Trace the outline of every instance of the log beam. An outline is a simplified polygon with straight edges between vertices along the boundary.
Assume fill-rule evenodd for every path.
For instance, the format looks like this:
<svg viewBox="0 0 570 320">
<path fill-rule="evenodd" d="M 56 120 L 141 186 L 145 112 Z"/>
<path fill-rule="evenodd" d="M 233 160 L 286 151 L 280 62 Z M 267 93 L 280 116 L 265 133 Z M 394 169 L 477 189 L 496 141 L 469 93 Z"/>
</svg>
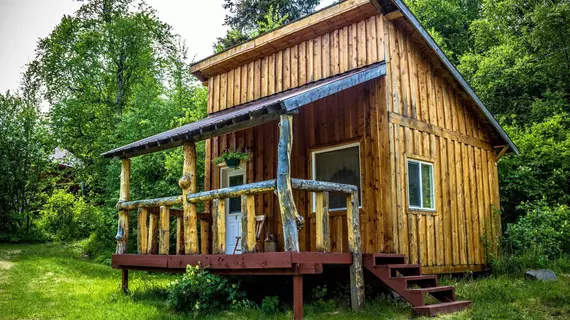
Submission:
<svg viewBox="0 0 570 320">
<path fill-rule="evenodd" d="M 287 251 L 299 252 L 299 242 L 298 229 L 304 227 L 304 219 L 299 215 L 295 205 L 292 191 L 290 158 L 293 139 L 292 134 L 292 124 L 293 116 L 289 114 L 280 115 L 280 123 L 279 125 L 280 137 L 278 145 L 278 155 L 277 178 L 276 185 L 283 229 L 284 245 L 284 250 Z"/>
<path fill-rule="evenodd" d="M 184 156 L 183 177 L 179 180 L 179 185 L 182 190 L 183 198 L 182 196 L 184 215 L 184 250 L 186 254 L 199 254 L 199 249 L 197 221 L 197 209 L 195 204 L 188 201 L 187 195 L 190 194 L 196 193 L 197 189 L 196 178 L 196 153 L 195 144 L 192 142 L 186 142 L 183 146 Z"/>
<path fill-rule="evenodd" d="M 329 192 L 317 192 L 315 194 L 316 210 L 315 214 L 316 224 L 316 250 L 320 252 L 330 252 L 330 242 L 329 219 Z"/>
<path fill-rule="evenodd" d="M 159 215 L 151 214 L 149 218 L 148 244 L 149 248 L 149 253 L 152 254 L 157 254 L 158 252 L 158 225 Z"/>
<path fill-rule="evenodd" d="M 350 267 L 351 302 L 353 311 L 362 310 L 364 303 L 364 285 L 362 259 L 360 226 L 359 211 L 359 198 L 358 191 L 355 191 L 347 195 L 347 213 L 348 235 L 348 241 L 349 251 L 353 256 L 353 261 Z"/>
<path fill-rule="evenodd" d="M 117 243 L 116 253 L 121 254 L 126 253 L 127 249 L 129 233 L 129 211 L 125 209 L 121 209 L 119 212 L 118 223 L 118 228 L 116 237 Z M 121 167 L 120 186 L 120 190 L 119 203 L 129 201 L 130 199 L 130 178 L 131 164 L 130 159 L 122 159 Z"/>
</svg>

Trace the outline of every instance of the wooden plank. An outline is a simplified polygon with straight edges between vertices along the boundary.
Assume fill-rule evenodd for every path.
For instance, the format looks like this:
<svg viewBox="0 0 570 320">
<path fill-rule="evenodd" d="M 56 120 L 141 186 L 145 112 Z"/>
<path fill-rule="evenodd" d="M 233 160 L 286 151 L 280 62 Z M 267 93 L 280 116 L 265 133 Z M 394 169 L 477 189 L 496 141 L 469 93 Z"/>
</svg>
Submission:
<svg viewBox="0 0 570 320">
<path fill-rule="evenodd" d="M 269 57 L 264 57 L 261 62 L 261 71 L 259 75 L 258 76 L 260 77 L 261 87 L 260 92 L 261 90 L 260 96 L 263 97 L 267 96 L 269 92 L 268 86 L 269 76 Z"/>
<path fill-rule="evenodd" d="M 167 255 L 169 253 L 170 237 L 170 211 L 169 213 L 170 208 L 167 206 L 160 206 L 160 217 L 159 240 L 159 254 L 163 255 Z"/>
<path fill-rule="evenodd" d="M 322 252 L 330 252 L 330 242 L 329 219 L 329 192 L 315 192 L 316 214 L 315 212 L 316 228 L 315 232 L 316 234 L 316 250 Z"/>
<path fill-rule="evenodd" d="M 303 85 L 307 83 L 307 52 L 306 50 L 307 46 L 307 42 L 302 42 L 304 43 L 299 44 L 298 51 L 298 85 Z"/>
<path fill-rule="evenodd" d="M 227 89 L 226 98 L 227 102 L 226 103 L 226 108 L 230 108 L 230 107 L 234 106 L 234 70 L 230 70 L 227 74 Z"/>
<path fill-rule="evenodd" d="M 462 143 L 478 147 L 479 148 L 487 150 L 492 150 L 493 148 L 489 142 L 481 140 L 477 138 L 470 137 L 464 134 L 461 134 L 452 130 L 433 125 L 425 122 L 406 117 L 396 113 L 390 113 L 389 116 L 390 122 L 394 123 L 417 130 Z"/>
<path fill-rule="evenodd" d="M 261 97 L 261 83 L 262 79 L 261 74 L 261 60 L 255 60 L 254 63 L 253 84 L 253 91 L 254 89 L 253 95 L 253 99 L 257 99 Z"/>
<path fill-rule="evenodd" d="M 276 87 L 276 78 L 275 80 L 276 72 L 276 63 L 275 58 L 276 56 L 277 55 L 273 54 L 268 57 L 267 70 L 267 75 L 268 79 L 267 84 L 267 94 L 270 95 L 274 94 L 276 90 L 275 85 Z"/>
<path fill-rule="evenodd" d="M 242 253 L 251 253 L 255 251 L 256 244 L 255 221 L 255 199 L 253 194 L 249 194 L 245 195 L 242 195 L 241 200 L 242 214 L 241 247 Z"/>
<path fill-rule="evenodd" d="M 254 77 L 255 79 L 254 71 L 255 73 L 254 66 L 254 62 L 250 62 L 247 66 L 247 90 L 246 101 L 252 101 L 254 98 L 254 88 L 255 84 Z"/>
<path fill-rule="evenodd" d="M 210 252 L 209 239 L 210 241 L 210 224 L 209 222 L 204 220 L 200 220 L 200 242 L 201 244 L 200 249 L 200 253 L 203 254 L 209 254 Z M 181 219 L 179 218 L 179 223 Z"/>
<path fill-rule="evenodd" d="M 475 165 L 475 152 L 473 146 L 467 146 L 467 155 L 466 159 L 469 172 L 469 181 L 470 199 L 469 210 L 470 214 L 471 226 L 471 239 L 473 248 L 472 259 L 472 263 L 477 264 L 482 264 L 480 249 L 481 236 L 479 228 L 478 206 Z"/>
<path fill-rule="evenodd" d="M 356 311 L 363 309 L 364 299 L 364 281 L 363 274 L 361 244 L 360 231 L 358 191 L 354 191 L 346 197 L 347 209 L 348 239 L 349 252 L 353 254 L 353 262 L 350 267 L 351 300 L 352 309 Z"/>
<path fill-rule="evenodd" d="M 336 30 L 330 33 L 330 74 L 333 75 L 340 73 L 339 42 L 340 42 L 339 35 L 339 30 Z M 346 50 L 348 48 L 344 47 L 343 46 L 342 50 Z"/>
<path fill-rule="evenodd" d="M 222 73 L 220 76 L 220 84 L 219 91 L 220 89 L 219 100 L 219 110 L 223 110 L 227 108 L 227 96 L 226 98 L 227 92 L 227 73 Z"/>
<path fill-rule="evenodd" d="M 188 264 L 194 266 L 199 265 L 211 270 L 222 269 L 234 270 L 245 269 L 262 269 L 285 268 L 293 268 L 291 252 L 273 252 L 269 253 L 264 253 L 228 254 L 200 255 L 171 255 L 167 256 L 168 268 L 177 269 L 185 269 Z"/>
<path fill-rule="evenodd" d="M 321 36 L 321 62 L 322 74 L 322 78 L 326 78 L 330 76 L 331 74 L 330 66 L 331 62 L 331 57 L 330 38 L 330 34 L 326 33 Z"/>
<path fill-rule="evenodd" d="M 357 24 L 353 24 L 349 26 L 348 50 L 348 69 L 350 70 L 354 69 L 358 67 L 358 51 Z"/>
<path fill-rule="evenodd" d="M 484 213 L 484 208 L 483 183 L 482 175 L 481 156 L 481 149 L 475 148 L 474 159 L 476 179 L 477 201 L 477 212 L 479 224 L 480 244 L 480 251 L 482 263 L 487 263 L 487 241 L 485 229 L 485 225 L 486 223 Z"/>
<path fill-rule="evenodd" d="M 467 264 L 473 264 L 477 262 L 474 258 L 473 239 L 473 225 L 472 221 L 471 200 L 471 195 L 472 191 L 470 188 L 470 180 L 469 176 L 473 173 L 470 173 L 469 160 L 470 157 L 469 150 L 470 147 L 466 145 L 462 145 L 462 155 L 463 177 L 462 182 L 464 190 L 465 226 L 467 246 Z"/>
<path fill-rule="evenodd" d="M 139 208 L 138 211 L 137 239 L 138 241 L 138 254 L 148 254 L 148 227 L 147 223 L 148 219 L 148 208 Z"/>
<path fill-rule="evenodd" d="M 240 99 L 240 103 L 244 103 L 248 101 L 248 97 L 249 87 L 248 89 L 249 83 L 249 74 L 248 76 L 249 65 L 242 65 L 240 73 L 241 77 L 240 84 L 241 87 L 240 92 L 241 96 Z"/>
<path fill-rule="evenodd" d="M 168 265 L 168 257 L 164 255 L 147 255 L 125 254 L 112 254 L 112 264 L 114 268 L 121 267 L 132 267 L 139 266 L 143 267 L 166 268 Z"/>
<path fill-rule="evenodd" d="M 365 66 L 367 61 L 366 42 L 366 20 L 362 20 L 357 23 L 357 66 L 360 67 Z"/>
<path fill-rule="evenodd" d="M 466 221 L 465 212 L 465 196 L 464 191 L 463 168 L 462 160 L 463 156 L 463 148 L 461 143 L 454 142 L 455 152 L 455 157 L 456 183 L 457 193 L 456 191 L 457 203 L 457 221 L 456 225 L 457 227 L 459 256 L 460 264 L 464 265 L 467 264 L 467 243 L 466 230 L 465 219 Z"/>
<path fill-rule="evenodd" d="M 234 75 L 233 79 L 234 83 L 233 94 L 233 101 L 234 105 L 238 105 L 241 104 L 242 89 L 241 86 L 242 77 L 241 73 L 242 67 L 239 67 L 234 70 Z"/>
<path fill-rule="evenodd" d="M 291 50 L 292 49 L 288 48 L 283 51 L 283 71 L 282 76 L 283 86 L 283 90 L 286 90 L 291 88 Z"/>
</svg>

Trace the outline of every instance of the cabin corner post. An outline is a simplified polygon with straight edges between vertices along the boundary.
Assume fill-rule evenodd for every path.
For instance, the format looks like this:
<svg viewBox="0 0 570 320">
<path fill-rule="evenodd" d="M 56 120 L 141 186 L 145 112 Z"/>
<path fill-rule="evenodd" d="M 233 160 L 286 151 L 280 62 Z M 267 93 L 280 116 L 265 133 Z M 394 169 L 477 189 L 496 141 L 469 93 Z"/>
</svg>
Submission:
<svg viewBox="0 0 570 320">
<path fill-rule="evenodd" d="M 353 255 L 353 261 L 350 267 L 351 302 L 352 308 L 354 310 L 362 310 L 364 303 L 364 285 L 362 259 L 360 226 L 359 211 L 359 196 L 358 191 L 353 191 L 347 195 L 347 212 L 348 234 L 348 244 L 350 253 Z"/>
<path fill-rule="evenodd" d="M 199 254 L 198 239 L 197 216 L 197 209 L 196 204 L 189 202 L 186 195 L 197 192 L 196 179 L 196 150 L 194 142 L 186 142 L 183 146 L 184 157 L 183 176 L 179 181 L 179 185 L 182 190 L 183 197 L 183 204 L 184 250 L 185 254 Z"/>
<path fill-rule="evenodd" d="M 276 186 L 283 228 L 284 246 L 285 251 L 299 252 L 299 244 L 298 229 L 304 225 L 304 221 L 297 211 L 293 196 L 291 180 L 291 168 L 290 164 L 292 144 L 293 139 L 292 134 L 292 126 L 293 116 L 290 114 L 284 114 L 280 116 L 279 130 L 280 136 L 278 146 L 278 152 L 277 156 L 278 160 Z"/>
<path fill-rule="evenodd" d="M 118 228 L 116 237 L 117 243 L 116 253 L 121 254 L 126 253 L 127 249 L 129 233 L 129 211 L 124 209 L 120 209 L 118 219 Z M 122 159 L 121 162 L 120 189 L 119 203 L 129 201 L 130 199 L 130 179 L 131 163 L 130 159 Z"/>
</svg>

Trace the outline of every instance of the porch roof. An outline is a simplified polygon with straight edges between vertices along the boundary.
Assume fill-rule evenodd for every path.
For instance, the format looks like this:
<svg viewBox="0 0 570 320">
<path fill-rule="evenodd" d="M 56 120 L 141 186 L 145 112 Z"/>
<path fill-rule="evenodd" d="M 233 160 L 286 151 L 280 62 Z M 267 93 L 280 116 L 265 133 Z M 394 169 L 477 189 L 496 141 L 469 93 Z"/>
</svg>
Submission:
<svg viewBox="0 0 570 320">
<path fill-rule="evenodd" d="M 181 126 L 106 152 L 101 156 L 127 158 L 159 151 L 179 146 L 186 141 L 199 141 L 257 125 L 277 119 L 283 113 L 292 112 L 301 107 L 315 101 L 370 80 L 386 75 L 385 61 L 382 61 L 314 82 L 262 98 L 211 114 L 207 118 Z"/>
</svg>

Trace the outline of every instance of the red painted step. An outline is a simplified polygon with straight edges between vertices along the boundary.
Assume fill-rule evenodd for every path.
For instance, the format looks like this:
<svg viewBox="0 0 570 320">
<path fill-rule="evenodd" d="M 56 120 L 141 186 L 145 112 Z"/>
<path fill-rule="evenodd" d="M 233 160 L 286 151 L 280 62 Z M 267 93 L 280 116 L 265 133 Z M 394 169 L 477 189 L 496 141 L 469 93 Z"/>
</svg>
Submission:
<svg viewBox="0 0 570 320">
<path fill-rule="evenodd" d="M 472 305 L 471 301 L 454 301 L 452 302 L 448 302 L 423 306 L 415 307 L 413 308 L 413 312 L 415 316 L 422 316 L 433 317 L 439 314 L 450 313 L 464 310 L 471 307 Z"/>
<path fill-rule="evenodd" d="M 439 286 L 436 275 L 422 275 L 421 266 L 417 264 L 407 264 L 405 255 L 395 254 L 368 254 L 363 256 L 363 266 L 383 282 L 388 287 L 414 306 L 414 314 L 419 315 L 432 316 L 443 313 L 462 310 L 471 306 L 471 301 L 456 301 L 454 286 Z M 430 295 L 442 303 L 426 305 L 425 300 L 426 294 Z"/>
</svg>

